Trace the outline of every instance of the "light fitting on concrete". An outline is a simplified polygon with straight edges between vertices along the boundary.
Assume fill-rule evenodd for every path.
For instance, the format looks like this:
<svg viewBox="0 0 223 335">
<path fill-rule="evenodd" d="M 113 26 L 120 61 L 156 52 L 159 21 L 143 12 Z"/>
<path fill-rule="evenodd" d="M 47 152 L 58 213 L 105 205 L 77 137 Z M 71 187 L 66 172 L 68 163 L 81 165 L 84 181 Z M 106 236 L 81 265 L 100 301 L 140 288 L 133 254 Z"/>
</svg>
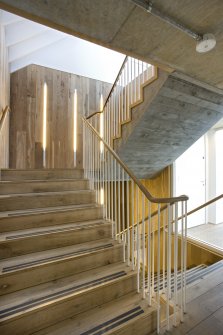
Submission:
<svg viewBox="0 0 223 335">
<path fill-rule="evenodd" d="M 212 50 L 215 46 L 216 44 L 216 40 L 214 35 L 212 34 L 204 34 L 202 40 L 198 41 L 196 47 L 196 51 L 199 53 L 205 53 Z"/>
<path fill-rule="evenodd" d="M 167 23 L 186 34 L 197 41 L 196 47 L 196 51 L 199 53 L 205 53 L 211 50 L 215 47 L 216 43 L 216 40 L 213 34 L 206 34 L 202 35 L 195 32 L 190 29 L 174 19 L 174 18 L 168 16 L 159 10 L 154 7 L 152 2 L 151 1 L 139 0 L 130 0 L 134 3 L 141 8 L 145 10 L 152 15 Z"/>
</svg>

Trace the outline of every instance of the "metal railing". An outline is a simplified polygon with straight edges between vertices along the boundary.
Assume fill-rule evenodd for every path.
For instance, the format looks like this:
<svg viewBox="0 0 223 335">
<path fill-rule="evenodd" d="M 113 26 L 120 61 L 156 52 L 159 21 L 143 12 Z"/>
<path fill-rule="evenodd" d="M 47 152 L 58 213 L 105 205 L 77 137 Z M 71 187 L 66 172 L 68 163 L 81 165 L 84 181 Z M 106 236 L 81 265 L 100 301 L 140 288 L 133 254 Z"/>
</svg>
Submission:
<svg viewBox="0 0 223 335">
<path fill-rule="evenodd" d="M 85 177 L 89 179 L 91 189 L 96 190 L 96 202 L 104 207 L 104 218 L 112 222 L 112 237 L 123 245 L 123 260 L 137 272 L 137 291 L 142 293 L 142 297 L 148 299 L 148 304 L 157 306 L 157 332 L 160 333 L 161 321 L 161 308 L 165 309 L 167 329 L 170 329 L 171 322 L 175 325 L 179 322 L 178 314 L 182 322 L 186 306 L 186 260 L 187 248 L 186 244 L 187 234 L 187 196 L 160 198 L 153 197 L 141 182 L 136 178 L 132 172 L 121 160 L 111 147 L 85 118 L 83 118 L 84 161 L 84 169 Z M 180 270 L 181 289 L 179 295 L 177 281 L 179 277 Z M 184 215 L 179 222 L 178 218 L 179 207 Z M 178 224 L 181 224 L 181 239 L 178 238 Z M 163 287 L 159 290 L 155 289 L 154 278 L 156 277 L 157 287 Z M 172 276 L 174 277 L 174 291 L 171 290 Z M 174 307 L 172 314 L 170 305 Z M 156 211 L 158 215 L 151 215 Z"/>
<path fill-rule="evenodd" d="M 111 147 L 113 147 L 113 140 L 121 137 L 121 133 L 122 125 L 131 121 L 132 117 L 131 109 L 135 106 L 143 101 L 143 88 L 158 78 L 158 76 L 156 67 L 132 57 L 126 57 L 109 94 L 101 111 L 96 112 L 87 117 L 87 119 Z"/>
<path fill-rule="evenodd" d="M 218 243 L 214 242 L 214 240 L 212 240 L 212 244 L 209 240 L 208 242 L 208 238 L 202 238 L 198 236 L 195 237 L 193 233 L 190 233 L 190 229 L 189 228 L 188 234 L 188 238 L 190 242 L 197 244 L 202 248 L 204 248 L 221 256 L 222 256 L 223 252 L 223 250 L 222 246 L 219 246 Z M 187 217 L 194 214 L 203 209 L 213 204 L 222 199 L 223 199 L 223 194 L 220 194 L 220 195 L 216 197 L 189 211 L 188 210 Z M 212 232 L 210 228 L 210 233 L 212 237 L 213 235 L 213 230 Z M 178 216 L 178 220 L 181 220 L 182 216 L 182 214 L 179 218 Z M 212 226 L 216 226 L 215 224 Z"/>
</svg>

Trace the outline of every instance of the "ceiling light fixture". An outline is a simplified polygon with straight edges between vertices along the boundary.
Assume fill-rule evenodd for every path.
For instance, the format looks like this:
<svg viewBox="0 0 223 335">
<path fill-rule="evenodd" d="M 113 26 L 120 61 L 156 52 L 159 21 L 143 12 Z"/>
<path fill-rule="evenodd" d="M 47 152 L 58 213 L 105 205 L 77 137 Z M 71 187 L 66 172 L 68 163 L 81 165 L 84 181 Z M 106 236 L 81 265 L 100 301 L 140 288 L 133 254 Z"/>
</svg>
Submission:
<svg viewBox="0 0 223 335">
<path fill-rule="evenodd" d="M 189 28 L 176 21 L 176 20 L 166 15 L 155 8 L 154 7 L 152 2 L 143 0 L 131 0 L 132 2 L 141 8 L 145 10 L 154 16 L 171 25 L 177 29 L 180 30 L 191 37 L 197 41 L 196 47 L 196 51 L 199 53 L 205 53 L 212 50 L 215 46 L 216 44 L 216 40 L 213 34 L 207 34 L 201 35 L 193 31 Z"/>
</svg>

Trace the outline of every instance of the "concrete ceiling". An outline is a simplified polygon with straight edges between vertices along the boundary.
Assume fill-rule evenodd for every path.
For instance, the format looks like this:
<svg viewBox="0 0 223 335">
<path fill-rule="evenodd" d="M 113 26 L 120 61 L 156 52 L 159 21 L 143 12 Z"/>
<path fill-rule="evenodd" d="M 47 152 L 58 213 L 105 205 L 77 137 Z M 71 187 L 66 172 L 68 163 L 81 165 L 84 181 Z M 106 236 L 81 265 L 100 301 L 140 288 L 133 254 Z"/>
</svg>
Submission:
<svg viewBox="0 0 223 335">
<path fill-rule="evenodd" d="M 68 0 L 64 1 L 58 0 L 0 0 L 0 8 L 4 9 L 58 29 L 125 53 L 132 55 L 170 70 L 177 70 L 194 78 L 218 88 L 223 89 L 223 6 L 223 0 L 186 0 L 182 1 L 170 0 L 153 0 L 154 6 L 167 15 L 171 16 L 194 31 L 202 35 L 206 33 L 213 33 L 217 40 L 217 45 L 211 52 L 204 54 L 198 54 L 195 50 L 196 42 L 185 34 L 141 9 L 128 0 Z"/>
</svg>

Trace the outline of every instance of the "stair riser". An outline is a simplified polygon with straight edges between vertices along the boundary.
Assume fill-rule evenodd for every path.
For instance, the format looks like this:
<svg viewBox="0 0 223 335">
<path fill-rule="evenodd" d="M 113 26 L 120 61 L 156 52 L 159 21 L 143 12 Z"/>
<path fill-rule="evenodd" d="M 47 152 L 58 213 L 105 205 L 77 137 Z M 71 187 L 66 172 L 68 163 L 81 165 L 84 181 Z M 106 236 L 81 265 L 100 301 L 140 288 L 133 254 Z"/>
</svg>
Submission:
<svg viewBox="0 0 223 335">
<path fill-rule="evenodd" d="M 87 204 L 95 202 L 95 192 L 86 191 L 86 192 L 77 193 L 73 194 L 71 193 L 59 194 L 50 194 L 50 195 L 46 193 L 42 195 L 37 194 L 34 196 L 28 197 L 30 196 L 25 196 L 7 197 L 3 199 L 0 198 L 0 211 L 9 211 L 25 209 L 38 208 L 42 208 L 56 206 L 76 205 L 81 204 Z"/>
<path fill-rule="evenodd" d="M 29 193 L 50 192 L 55 192 L 59 190 L 61 191 L 78 190 L 85 190 L 89 189 L 89 182 L 86 180 L 72 180 L 68 181 L 52 181 L 30 182 L 26 182 L 22 183 L 18 182 L 14 183 L 15 182 L 9 183 L 0 183 L 0 194 L 8 194 Z"/>
<path fill-rule="evenodd" d="M 54 212 L 48 213 L 42 213 L 19 216 L 0 217 L 0 231 L 3 232 L 33 228 L 50 226 L 64 223 L 68 223 L 84 221 L 91 220 L 102 219 L 103 211 L 102 207 L 94 207 L 92 208 L 83 208 L 59 212 L 53 213 Z"/>
<path fill-rule="evenodd" d="M 25 238 L 18 240 L 13 240 L 5 242 L 0 243 L 0 259 L 2 259 L 21 255 L 45 250 L 63 247 L 86 242 L 100 239 L 105 238 L 111 238 L 111 226 L 109 225 L 104 226 L 102 223 L 100 226 L 94 228 L 73 230 L 58 233 L 42 235 L 37 236 L 33 237 Z"/>
<path fill-rule="evenodd" d="M 58 322 L 105 303 L 131 292 L 136 289 L 136 275 L 131 276 L 126 276 L 119 280 L 108 285 L 102 285 L 95 289 L 68 299 L 62 302 L 52 305 L 47 305 L 40 310 L 32 312 L 6 323 L 2 323 L 0 326 L 0 333 L 6 335 L 27 335 L 41 329 L 41 328 L 49 326 L 55 323 L 55 319 Z"/>
<path fill-rule="evenodd" d="M 92 253 L 73 258 L 63 260 L 59 262 L 54 262 L 14 272 L 15 273 L 0 275 L 0 295 L 6 294 L 12 292 L 25 288 L 37 285 L 46 282 L 61 278 L 74 274 L 78 273 L 109 264 L 121 261 L 122 257 L 123 247 L 120 245 L 116 245 L 115 247 Z"/>
<path fill-rule="evenodd" d="M 63 170 L 58 169 L 52 170 L 42 169 L 44 170 L 1 170 L 0 172 L 1 176 L 1 180 L 37 180 L 58 179 L 64 179 L 68 178 L 81 179 L 83 178 L 83 170 L 74 169 L 66 170 L 61 169 Z"/>
</svg>

